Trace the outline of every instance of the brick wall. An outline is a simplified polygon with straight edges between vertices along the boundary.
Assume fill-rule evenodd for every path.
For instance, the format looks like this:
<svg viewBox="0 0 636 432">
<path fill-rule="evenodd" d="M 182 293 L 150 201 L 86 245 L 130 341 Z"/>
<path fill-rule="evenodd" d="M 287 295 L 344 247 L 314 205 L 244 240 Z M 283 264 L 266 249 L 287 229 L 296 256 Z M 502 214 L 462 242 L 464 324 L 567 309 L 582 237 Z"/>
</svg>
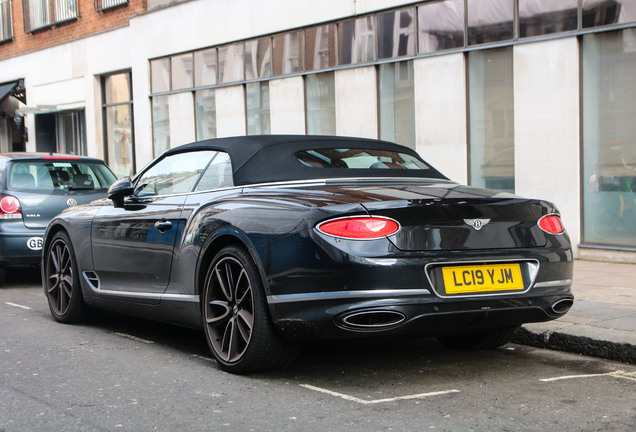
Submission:
<svg viewBox="0 0 636 432">
<path fill-rule="evenodd" d="M 147 11 L 147 0 L 129 0 L 128 4 L 99 12 L 95 11 L 94 0 L 77 0 L 78 18 L 72 21 L 56 25 L 29 33 L 25 33 L 24 29 L 23 8 L 23 0 L 12 0 L 13 28 L 14 39 L 0 44 L 0 59 L 9 57 L 19 54 L 37 50 L 47 47 L 76 39 L 128 24 L 130 16 Z"/>
</svg>

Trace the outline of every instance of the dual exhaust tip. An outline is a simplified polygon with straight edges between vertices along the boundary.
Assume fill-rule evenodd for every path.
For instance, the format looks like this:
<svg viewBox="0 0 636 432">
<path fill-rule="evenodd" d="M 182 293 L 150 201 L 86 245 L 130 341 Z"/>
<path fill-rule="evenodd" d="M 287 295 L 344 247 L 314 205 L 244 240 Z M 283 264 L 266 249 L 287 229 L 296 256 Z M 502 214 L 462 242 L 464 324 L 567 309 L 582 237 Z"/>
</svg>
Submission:
<svg viewBox="0 0 636 432">
<path fill-rule="evenodd" d="M 359 311 L 346 315 L 339 320 L 341 326 L 349 329 L 365 331 L 380 330 L 401 324 L 406 320 L 406 316 L 400 312 L 392 310 L 368 310 L 366 311 Z M 566 313 L 573 305 L 573 299 L 569 298 L 562 298 L 555 302 L 550 307 L 550 311 L 555 314 L 561 315 Z"/>
</svg>

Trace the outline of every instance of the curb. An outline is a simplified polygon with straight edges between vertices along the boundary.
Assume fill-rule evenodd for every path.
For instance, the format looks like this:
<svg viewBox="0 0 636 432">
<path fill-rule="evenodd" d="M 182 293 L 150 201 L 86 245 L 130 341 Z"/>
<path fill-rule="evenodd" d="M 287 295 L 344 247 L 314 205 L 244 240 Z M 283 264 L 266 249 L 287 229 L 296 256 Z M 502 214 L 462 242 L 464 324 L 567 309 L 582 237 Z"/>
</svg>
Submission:
<svg viewBox="0 0 636 432">
<path fill-rule="evenodd" d="M 540 331 L 534 331 L 525 327 L 521 327 L 516 332 L 512 339 L 513 343 L 541 348 L 548 349 L 601 358 L 616 361 L 636 364 L 636 346 L 628 343 L 623 343 L 612 341 L 595 339 L 583 336 L 577 336 L 556 330 Z"/>
</svg>

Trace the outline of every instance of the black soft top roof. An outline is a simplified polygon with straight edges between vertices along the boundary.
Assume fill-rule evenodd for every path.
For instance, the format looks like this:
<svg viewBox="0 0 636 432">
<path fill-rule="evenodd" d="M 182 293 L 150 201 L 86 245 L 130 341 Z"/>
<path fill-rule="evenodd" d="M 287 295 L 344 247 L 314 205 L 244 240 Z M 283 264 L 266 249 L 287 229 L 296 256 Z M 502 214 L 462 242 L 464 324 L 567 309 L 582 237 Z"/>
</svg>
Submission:
<svg viewBox="0 0 636 432">
<path fill-rule="evenodd" d="M 246 136 L 210 139 L 179 146 L 165 152 L 163 156 L 194 150 L 214 150 L 226 152 L 231 157 L 234 185 L 240 185 L 295 180 L 349 177 L 415 177 L 448 179 L 427 163 L 429 169 L 422 170 L 414 169 L 360 169 L 338 168 L 315 168 L 304 166 L 294 154 L 299 151 L 306 150 L 332 148 L 336 149 L 343 148 L 382 149 L 408 154 L 422 160 L 413 149 L 390 142 L 373 139 L 333 136 L 293 135 L 252 135 Z"/>
</svg>

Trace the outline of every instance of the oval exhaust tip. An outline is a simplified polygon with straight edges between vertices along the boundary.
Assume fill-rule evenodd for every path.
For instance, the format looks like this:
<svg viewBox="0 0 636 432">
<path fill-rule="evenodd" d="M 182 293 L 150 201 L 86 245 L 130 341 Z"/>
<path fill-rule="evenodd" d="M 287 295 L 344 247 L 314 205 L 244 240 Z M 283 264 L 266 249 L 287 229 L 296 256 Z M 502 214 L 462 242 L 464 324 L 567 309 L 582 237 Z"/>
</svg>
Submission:
<svg viewBox="0 0 636 432">
<path fill-rule="evenodd" d="M 394 311 L 382 310 L 378 311 L 366 311 L 351 313 L 341 318 L 341 323 L 346 327 L 355 329 L 368 330 L 380 329 L 392 326 L 402 323 L 407 318 L 402 313 Z"/>
<path fill-rule="evenodd" d="M 568 298 L 564 299 L 561 299 L 552 304 L 551 307 L 552 312 L 559 314 L 563 314 L 567 312 L 573 305 L 573 300 Z"/>
</svg>

